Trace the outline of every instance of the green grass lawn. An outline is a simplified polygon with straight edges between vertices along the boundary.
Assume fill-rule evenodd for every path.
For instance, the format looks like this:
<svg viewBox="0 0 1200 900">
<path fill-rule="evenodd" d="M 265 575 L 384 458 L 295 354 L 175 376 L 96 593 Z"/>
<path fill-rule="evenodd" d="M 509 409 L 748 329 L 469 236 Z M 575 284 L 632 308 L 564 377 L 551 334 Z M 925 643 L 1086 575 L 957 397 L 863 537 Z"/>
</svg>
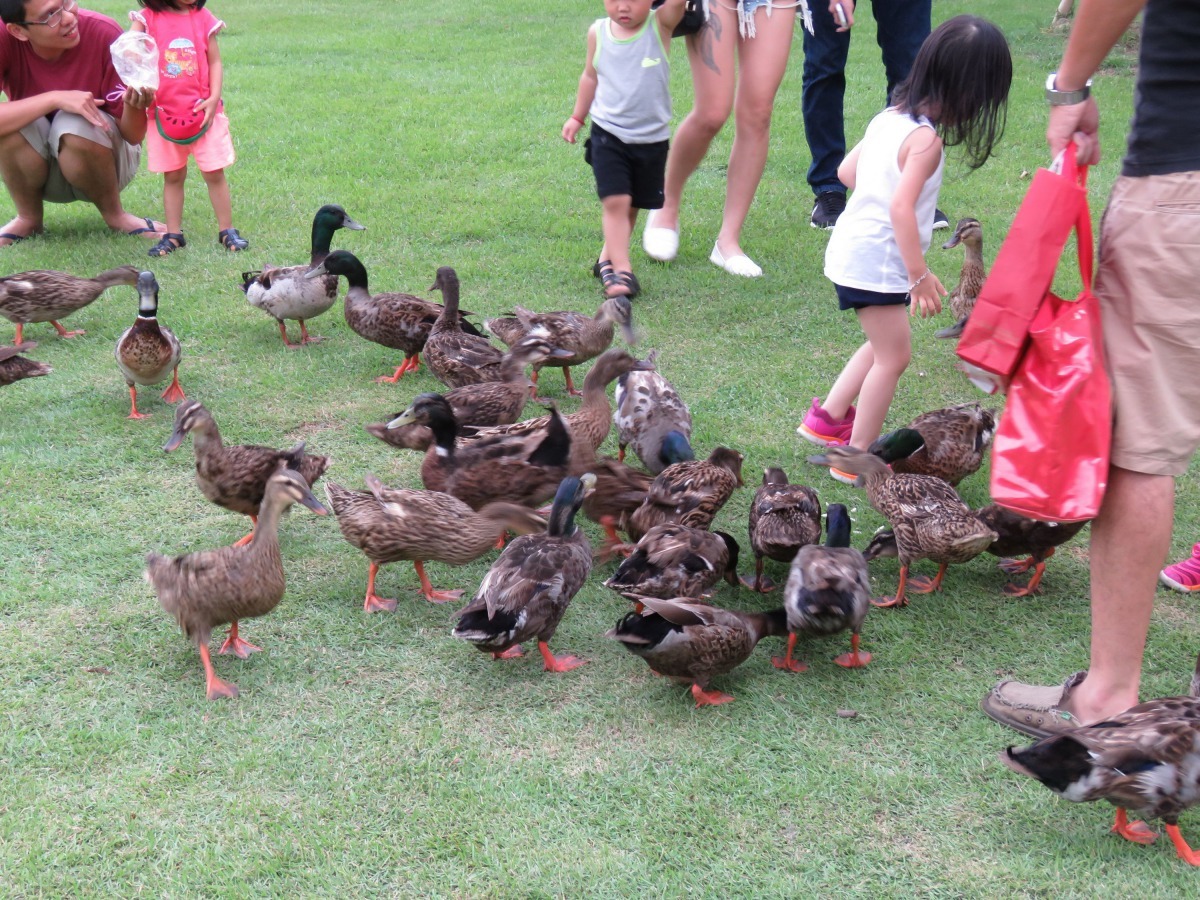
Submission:
<svg viewBox="0 0 1200 900">
<path fill-rule="evenodd" d="M 599 566 L 566 615 L 553 647 L 591 660 L 571 675 L 544 675 L 537 657 L 497 664 L 449 636 L 454 610 L 421 601 L 410 564 L 385 568 L 379 591 L 401 599 L 395 614 L 363 614 L 366 558 L 343 541 L 334 521 L 297 508 L 281 527 L 288 593 L 273 615 L 245 623 L 244 636 L 266 649 L 246 662 L 219 656 L 217 671 L 243 690 L 236 702 L 206 703 L 199 659 L 141 577 L 146 551 L 177 553 L 219 546 L 244 534 L 246 521 L 206 502 L 195 487 L 190 444 L 164 455 L 174 411 L 146 390 L 141 409 L 154 417 L 132 423 L 112 344 L 136 313 L 135 291 L 116 288 L 67 322 L 87 335 L 64 342 L 45 324 L 26 328 L 53 375 L 0 390 L 1 646 L 0 884 L 6 897 L 553 896 L 1165 897 L 1190 895 L 1197 877 L 1164 845 L 1141 849 L 1108 834 L 1109 808 L 1069 804 L 1001 767 L 995 753 L 1020 738 L 984 718 L 977 703 L 1000 676 L 1053 683 L 1087 664 L 1087 539 L 1078 539 L 1053 558 L 1040 597 L 1010 601 L 990 556 L 951 570 L 943 592 L 867 618 L 863 641 L 876 660 L 862 672 L 833 666 L 842 638 L 801 644 L 810 672 L 786 676 L 769 665 L 782 643 L 769 640 L 746 665 L 716 683 L 737 702 L 705 710 L 603 635 L 628 605 L 599 584 L 613 564 Z M 337 309 L 310 324 L 327 342 L 293 353 L 237 287 L 242 269 L 306 260 L 310 218 L 321 203 L 339 202 L 369 230 L 335 239 L 365 261 L 373 289 L 425 292 L 440 264 L 456 267 L 465 307 L 485 317 L 512 307 L 595 309 L 600 211 L 581 151 L 558 137 L 574 97 L 587 24 L 603 11 L 599 1 L 261 2 L 214 4 L 231 26 L 220 38 L 238 163 L 230 170 L 236 223 L 253 247 L 238 257 L 221 250 L 201 178 L 192 170 L 184 227 L 189 247 L 151 265 L 162 286 L 160 316 L 184 341 L 183 390 L 209 406 L 229 442 L 307 446 L 334 459 L 326 478 L 357 488 L 368 471 L 395 485 L 419 487 L 419 456 L 390 450 L 362 430 L 438 385 L 428 373 L 377 386 L 400 357 L 351 333 Z M 735 281 L 706 261 L 719 223 L 731 127 L 722 133 L 686 191 L 680 258 L 668 268 L 633 253 L 645 294 L 634 305 L 642 342 L 692 406 L 698 453 L 724 443 L 745 453 L 747 484 L 719 516 L 717 527 L 744 536 L 748 503 L 764 466 L 777 465 L 852 509 L 857 547 L 882 523 L 859 492 L 832 481 L 792 431 L 813 396 L 824 392 L 861 335 L 821 275 L 825 235 L 809 228 L 808 156 L 800 115 L 800 39 L 777 104 L 770 159 L 743 241 L 767 276 Z M 936 21 L 967 9 L 994 18 L 1008 33 L 1016 65 L 1007 133 L 994 159 L 974 175 L 950 162 L 939 206 L 981 219 L 990 261 L 1036 168 L 1045 163 L 1043 83 L 1064 39 L 1048 30 L 1052 3 L 936 3 Z M 47 236 L 0 252 L 0 272 L 50 267 L 88 275 L 119 264 L 149 265 L 142 240 L 106 233 L 94 211 L 79 204 L 47 210 Z M 889 418 L 895 426 L 928 409 L 981 396 L 953 368 L 952 346 L 931 336 L 949 317 L 913 324 L 915 353 Z M 1182 693 L 1194 658 L 1200 622 L 1187 597 L 1161 592 L 1144 670 L 1146 697 Z M 1098 77 L 1106 157 L 1090 178 L 1096 220 L 1117 169 L 1131 104 L 1133 59 L 1126 48 Z M 852 143 L 883 100 L 883 72 L 865 9 L 853 45 L 846 127 Z M 1195 472 L 1180 480 L 1176 554 L 1192 545 L 1199 525 Z M 143 172 L 125 194 L 130 212 L 160 216 L 161 180 Z M 429 566 L 437 585 L 475 590 L 492 555 L 462 569 Z M 685 51 L 673 47 L 676 115 L 691 107 Z M 723 587 L 718 603 L 763 610 L 779 601 Z M 961 255 L 931 249 L 930 264 L 946 284 L 954 284 Z M 895 589 L 897 562 L 882 559 L 871 569 L 879 592 Z M 960 485 L 972 505 L 988 502 L 983 472 Z M 573 411 L 557 372 L 546 373 L 541 388 Z M 130 0 L 88 3 L 123 20 Z M 1183 832 L 1200 841 L 1200 815 L 1186 815 Z"/>
</svg>

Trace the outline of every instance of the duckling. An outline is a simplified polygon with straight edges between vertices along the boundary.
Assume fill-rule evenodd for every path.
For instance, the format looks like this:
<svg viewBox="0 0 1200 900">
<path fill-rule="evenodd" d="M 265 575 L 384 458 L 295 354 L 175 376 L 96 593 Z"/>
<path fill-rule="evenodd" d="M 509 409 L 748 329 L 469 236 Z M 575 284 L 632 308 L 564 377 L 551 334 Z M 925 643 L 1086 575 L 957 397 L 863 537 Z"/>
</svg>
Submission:
<svg viewBox="0 0 1200 900">
<path fill-rule="evenodd" d="M 443 311 L 433 325 L 425 346 L 426 362 L 431 372 L 444 384 L 451 388 L 500 380 L 503 354 L 484 337 L 465 332 L 460 323 L 458 314 L 460 286 L 456 271 L 450 267 L 440 267 L 431 290 L 440 288 L 443 298 Z"/>
<path fill-rule="evenodd" d="M 805 485 L 789 483 L 787 474 L 781 468 L 771 467 L 764 470 L 763 482 L 756 492 L 749 511 L 749 532 L 751 545 L 755 555 L 756 571 L 753 581 L 743 578 L 740 583 L 756 592 L 767 593 L 774 589 L 774 582 L 763 573 L 764 557 L 790 564 L 801 547 L 816 543 L 820 540 L 822 509 L 816 490 Z"/>
<path fill-rule="evenodd" d="M 630 446 L 651 474 L 657 475 L 668 465 L 678 461 L 679 450 L 690 441 L 692 426 L 690 411 L 673 386 L 655 370 L 638 370 L 619 377 L 615 391 L 616 407 L 613 418 L 618 430 L 619 461 L 624 461 L 626 448 Z M 646 360 L 656 366 L 658 351 L 653 349 Z"/>
<path fill-rule="evenodd" d="M 571 655 L 555 657 L 547 646 L 573 597 L 582 586 L 592 567 L 592 552 L 586 536 L 573 521 L 586 493 L 595 486 L 591 473 L 564 478 L 556 493 L 545 533 L 527 534 L 512 540 L 486 574 L 472 601 L 463 609 L 452 634 L 493 655 L 494 660 L 522 656 L 521 642 L 536 638 L 546 671 L 559 673 L 571 671 L 587 661 Z"/>
<path fill-rule="evenodd" d="M 859 636 L 862 624 L 871 606 L 871 594 L 867 563 L 862 553 L 850 546 L 851 521 L 846 505 L 835 503 L 828 507 L 825 546 L 810 544 L 799 549 L 791 565 L 784 595 L 784 605 L 787 615 L 789 637 L 785 657 L 772 657 L 772 665 L 790 672 L 804 672 L 808 666 L 792 658 L 798 634 L 829 635 L 849 629 L 851 633 L 851 651 L 834 659 L 835 663 L 847 668 L 865 667 L 871 660 L 871 654 L 859 651 Z"/>
<path fill-rule="evenodd" d="M 407 410 L 389 423 L 396 425 L 421 424 L 431 429 L 434 443 L 426 453 L 420 470 L 425 489 L 450 493 L 476 510 L 495 500 L 505 500 L 535 507 L 552 496 L 559 483 L 567 473 L 572 437 L 556 408 L 552 407 L 550 425 L 546 430 L 529 434 L 484 436 L 460 443 L 457 439 L 459 429 L 451 407 L 442 395 L 427 393 L 418 396 Z"/>
<path fill-rule="evenodd" d="M 180 342 L 171 330 L 158 323 L 157 316 L 159 285 L 152 272 L 144 271 L 139 275 L 137 286 L 139 297 L 139 311 L 134 325 L 124 331 L 117 340 L 115 351 L 116 361 L 127 383 L 131 401 L 131 412 L 127 418 L 136 419 L 147 418 L 147 414 L 139 413 L 136 406 L 136 384 L 153 385 L 162 381 L 172 371 L 172 382 L 161 396 L 165 402 L 174 403 L 184 400 L 185 396 L 178 379 L 178 367 L 182 354 Z"/>
<path fill-rule="evenodd" d="M 1193 689 L 1192 695 L 1147 701 L 1096 724 L 1069 728 L 1019 750 L 1011 746 L 1000 754 L 1001 761 L 1010 769 L 1038 781 L 1057 794 L 1073 802 L 1109 801 L 1117 808 L 1111 831 L 1130 841 L 1150 845 L 1159 836 L 1142 821 L 1128 819 L 1128 810 L 1147 818 L 1161 818 L 1179 858 L 1192 866 L 1200 866 L 1200 851 L 1192 849 L 1177 827 L 1180 814 L 1200 802 L 1200 700 Z M 1200 680 L 1200 663 L 1198 659 L 1193 684 Z"/>
<path fill-rule="evenodd" d="M 647 611 L 627 613 L 606 635 L 620 642 L 627 650 L 645 660 L 652 670 L 679 683 L 689 684 L 697 707 L 729 703 L 735 699 L 731 695 L 707 690 L 710 680 L 735 668 L 749 657 L 760 640 L 769 636 L 780 636 L 787 633 L 786 613 L 783 607 L 763 613 L 740 612 L 716 607 L 698 601 L 637 597 L 645 606 Z"/>
<path fill-rule="evenodd" d="M 522 337 L 538 329 L 546 329 L 551 344 L 569 351 L 570 356 L 541 364 L 535 364 L 531 376 L 535 401 L 539 374 L 542 367 L 562 367 L 569 396 L 583 396 L 574 388 L 569 367 L 579 365 L 603 353 L 612 343 L 615 325 L 620 327 L 623 340 L 631 346 L 637 342 L 632 326 L 632 306 L 627 296 L 605 299 L 594 316 L 568 311 L 537 313 L 519 306 L 514 307 L 514 316 L 485 320 L 485 328 L 510 347 Z"/>
<path fill-rule="evenodd" d="M 365 226 L 352 219 L 339 204 L 326 204 L 319 208 L 312 222 L 310 259 L 308 263 L 283 267 L 267 266 L 261 272 L 244 272 L 242 288 L 250 305 L 263 310 L 276 320 L 284 345 L 293 350 L 323 339 L 308 334 L 305 322 L 325 313 L 336 302 L 338 285 L 336 274 L 317 279 L 309 279 L 304 276 L 329 255 L 334 232 L 339 229 L 365 230 Z M 294 344 L 289 341 L 285 323 L 289 319 L 299 320 L 301 335 L 300 344 Z"/>
<path fill-rule="evenodd" d="M 827 447 L 823 454 L 809 458 L 810 462 L 830 466 L 857 475 L 857 483 L 865 488 L 870 504 L 886 518 L 895 532 L 901 568 L 899 584 L 894 598 L 883 601 L 872 601 L 874 605 L 884 607 L 907 605 L 906 586 L 920 594 L 938 590 L 949 564 L 966 562 L 983 552 L 999 536 L 971 511 L 953 488 L 942 479 L 926 475 L 894 474 L 880 456 L 845 445 Z M 922 577 L 907 577 L 912 562 L 926 558 L 939 562 L 939 571 L 932 581 Z M 918 433 L 900 431 L 893 440 L 899 442 L 920 440 Z M 893 447 L 901 456 L 910 445 Z"/>
<path fill-rule="evenodd" d="M 953 236 L 943 245 L 943 249 L 950 249 L 962 243 L 964 250 L 964 259 L 958 284 L 950 293 L 949 306 L 956 319 L 955 324 L 934 332 L 937 338 L 957 338 L 961 335 L 986 279 L 982 248 L 982 230 L 979 221 L 973 218 L 959 219 Z"/>
<path fill-rule="evenodd" d="M 911 455 L 895 459 L 883 448 L 896 446 L 891 432 L 876 440 L 869 449 L 883 457 L 896 473 L 931 475 L 956 485 L 967 476 L 979 470 L 995 435 L 996 423 L 995 413 L 976 402 L 969 402 L 924 413 L 916 417 L 907 427 L 919 433 L 922 443 Z"/>
<path fill-rule="evenodd" d="M 283 512 L 297 501 L 321 516 L 328 512 L 311 493 L 303 475 L 281 465 L 267 480 L 252 539 L 247 545 L 235 545 L 168 558 L 153 551 L 147 555 L 146 579 L 153 585 L 163 609 L 175 617 L 183 633 L 197 646 L 206 675 L 206 695 L 209 700 L 238 697 L 238 686 L 216 677 L 207 645 L 214 626 L 230 623 L 230 632 L 218 653 L 232 653 L 243 659 L 262 649 L 240 638 L 237 625 L 241 619 L 264 616 L 277 606 L 285 591 L 285 578 L 278 543 L 278 523 Z"/>
<path fill-rule="evenodd" d="M 21 355 L 37 347 L 37 342 L 28 341 L 16 346 L 0 346 L 0 386 L 6 386 L 23 379 L 47 375 L 53 370 L 49 364 L 27 359 Z"/>
<path fill-rule="evenodd" d="M 677 524 L 663 524 L 650 529 L 638 542 L 632 553 L 603 584 L 622 595 L 653 596 L 661 599 L 684 598 L 700 598 L 721 579 L 736 587 L 738 583 L 736 571 L 740 548 L 735 539 L 725 532 L 712 532 Z"/>
<path fill-rule="evenodd" d="M 737 487 L 743 486 L 741 473 L 743 454 L 729 448 L 717 447 L 706 460 L 693 460 L 673 464 L 664 469 L 651 484 L 645 500 L 626 520 L 625 529 L 632 539 L 638 540 L 656 525 L 674 522 L 706 530 Z"/>
<path fill-rule="evenodd" d="M 369 290 L 367 271 L 361 262 L 351 253 L 339 250 L 329 254 L 324 261 L 304 274 L 304 278 L 313 279 L 328 275 L 345 276 L 349 285 L 344 302 L 345 320 L 354 332 L 367 340 L 403 352 L 406 358 L 391 376 L 379 376 L 375 380 L 380 383 L 394 383 L 407 373 L 415 373 L 419 368 L 419 356 L 435 323 L 444 311 L 443 306 L 406 293 L 384 293 L 372 295 Z M 477 335 L 479 330 L 468 322 L 461 321 L 461 327 Z M 455 317 L 461 316 L 456 307 Z"/>
<path fill-rule="evenodd" d="M 64 339 L 84 334 L 83 330 L 67 331 L 58 321 L 92 303 L 108 288 L 118 285 L 136 285 L 140 270 L 132 266 L 123 266 L 102 272 L 94 278 L 86 278 L 59 271 L 44 270 L 23 272 L 0 278 L 0 314 L 16 325 L 15 346 L 23 344 L 23 328 L 26 323 L 50 322 Z"/>
<path fill-rule="evenodd" d="M 411 559 L 421 583 L 421 593 L 429 602 L 440 603 L 459 599 L 463 592 L 434 590 L 425 572 L 423 561 L 437 561 L 461 566 L 481 556 L 496 544 L 498 538 L 507 530 L 523 535 L 544 529 L 546 523 L 528 508 L 505 502 L 490 503 L 477 512 L 456 498 L 442 492 L 386 488 L 374 475 L 368 474 L 365 479 L 369 491 L 352 491 L 332 482 L 326 482 L 325 491 L 345 539 L 364 553 L 370 561 L 364 611 L 395 610 L 397 600 L 379 597 L 374 590 L 379 567 L 392 562 Z"/>
<path fill-rule="evenodd" d="M 300 473 L 310 489 L 326 470 L 330 461 L 328 457 L 305 454 L 304 441 L 287 451 L 256 445 L 224 445 L 218 427 L 210 412 L 196 400 L 185 400 L 176 409 L 173 431 L 163 448 L 166 453 L 177 449 L 188 434 L 193 433 L 197 483 L 205 497 L 218 506 L 249 516 L 255 526 L 267 483 L 282 461 L 289 469 Z M 237 545 L 250 543 L 254 531 L 240 540 Z"/>
</svg>

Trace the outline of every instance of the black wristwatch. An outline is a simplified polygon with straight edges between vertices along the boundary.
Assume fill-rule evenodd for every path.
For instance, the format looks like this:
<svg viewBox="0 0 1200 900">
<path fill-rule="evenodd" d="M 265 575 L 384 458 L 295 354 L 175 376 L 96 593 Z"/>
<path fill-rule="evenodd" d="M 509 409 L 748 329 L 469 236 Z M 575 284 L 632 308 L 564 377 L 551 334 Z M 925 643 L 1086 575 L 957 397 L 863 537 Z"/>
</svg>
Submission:
<svg viewBox="0 0 1200 900">
<path fill-rule="evenodd" d="M 1057 72 L 1051 72 L 1047 78 L 1045 88 L 1046 99 L 1051 106 L 1057 106 L 1072 105 L 1084 102 L 1090 95 L 1092 80 L 1088 79 L 1084 86 L 1080 89 L 1071 91 L 1063 91 L 1056 88 L 1055 84 Z"/>
</svg>

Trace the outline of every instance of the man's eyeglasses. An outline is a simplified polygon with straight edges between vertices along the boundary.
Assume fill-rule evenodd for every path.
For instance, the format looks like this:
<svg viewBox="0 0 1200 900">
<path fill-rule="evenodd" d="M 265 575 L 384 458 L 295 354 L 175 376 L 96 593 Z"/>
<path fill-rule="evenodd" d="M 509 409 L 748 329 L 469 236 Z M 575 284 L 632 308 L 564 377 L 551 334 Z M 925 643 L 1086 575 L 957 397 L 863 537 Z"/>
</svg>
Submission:
<svg viewBox="0 0 1200 900">
<path fill-rule="evenodd" d="M 38 21 L 29 21 L 14 23 L 15 24 L 27 27 L 32 26 L 42 26 L 52 28 L 58 27 L 61 23 L 64 12 L 74 12 L 78 6 L 78 0 L 64 0 L 61 6 L 56 10 L 48 15 L 45 19 Z"/>
</svg>

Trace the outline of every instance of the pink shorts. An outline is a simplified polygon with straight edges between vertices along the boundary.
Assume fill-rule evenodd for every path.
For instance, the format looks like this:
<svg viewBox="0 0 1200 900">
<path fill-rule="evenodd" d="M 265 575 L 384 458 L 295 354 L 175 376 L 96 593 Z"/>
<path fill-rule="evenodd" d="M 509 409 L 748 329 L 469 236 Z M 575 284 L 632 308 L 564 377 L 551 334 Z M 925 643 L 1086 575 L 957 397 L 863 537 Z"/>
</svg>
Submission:
<svg viewBox="0 0 1200 900">
<path fill-rule="evenodd" d="M 148 156 L 148 171 L 155 173 L 171 172 L 186 167 L 189 155 L 195 157 L 198 168 L 203 172 L 211 172 L 225 168 L 236 161 L 227 116 L 222 112 L 217 114 L 207 132 L 191 144 L 176 144 L 167 140 L 160 135 L 153 119 L 149 121 L 145 140 Z"/>
</svg>

